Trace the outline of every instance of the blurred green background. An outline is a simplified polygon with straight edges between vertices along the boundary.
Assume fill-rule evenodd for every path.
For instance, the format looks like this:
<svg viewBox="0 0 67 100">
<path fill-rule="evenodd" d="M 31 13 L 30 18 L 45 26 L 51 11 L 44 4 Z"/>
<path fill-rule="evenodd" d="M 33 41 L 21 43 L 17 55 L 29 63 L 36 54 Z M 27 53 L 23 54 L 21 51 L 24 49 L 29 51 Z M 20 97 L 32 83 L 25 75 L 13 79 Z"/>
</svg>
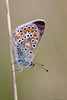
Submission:
<svg viewBox="0 0 67 100">
<path fill-rule="evenodd" d="M 38 66 L 36 65 L 32 68 L 24 68 L 24 70 L 19 74 L 18 74 L 16 79 L 17 81 L 18 96 L 19 100 L 67 100 L 67 0 L 9 0 L 10 7 L 11 23 L 12 27 L 12 31 L 19 25 L 23 24 L 30 21 L 37 19 L 44 19 L 46 22 L 46 27 L 45 34 L 44 34 L 39 46 L 37 53 L 34 59 L 34 61 L 40 62 L 40 63 L 44 64 L 49 71 L 49 73 L 46 72 Z M 0 100 L 13 100 L 13 88 L 12 77 L 11 64 L 10 57 L 9 44 L 8 33 L 7 22 L 6 11 L 5 0 L 0 0 Z M 15 67 L 19 66 L 16 63 Z"/>
</svg>

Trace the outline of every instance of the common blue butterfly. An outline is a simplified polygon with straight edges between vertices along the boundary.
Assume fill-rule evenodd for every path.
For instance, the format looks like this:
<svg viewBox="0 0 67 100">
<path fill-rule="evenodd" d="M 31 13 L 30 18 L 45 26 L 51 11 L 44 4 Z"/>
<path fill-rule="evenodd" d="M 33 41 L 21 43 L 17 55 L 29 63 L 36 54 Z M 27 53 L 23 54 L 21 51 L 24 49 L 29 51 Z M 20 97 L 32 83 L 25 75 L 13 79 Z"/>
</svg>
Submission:
<svg viewBox="0 0 67 100">
<path fill-rule="evenodd" d="M 15 70 L 20 70 L 17 74 L 21 72 L 23 69 L 23 67 L 32 67 L 36 64 L 37 64 L 44 69 L 42 66 L 43 66 L 43 65 L 36 62 L 34 62 L 32 61 L 35 55 L 41 39 L 43 35 L 45 28 L 45 21 L 41 19 L 37 19 L 37 20 L 32 21 L 25 24 L 23 24 L 17 27 L 13 33 L 13 39 L 14 51 L 16 59 L 17 64 L 18 62 L 19 68 Z M 45 70 L 48 72 L 48 71 L 46 68 Z"/>
</svg>

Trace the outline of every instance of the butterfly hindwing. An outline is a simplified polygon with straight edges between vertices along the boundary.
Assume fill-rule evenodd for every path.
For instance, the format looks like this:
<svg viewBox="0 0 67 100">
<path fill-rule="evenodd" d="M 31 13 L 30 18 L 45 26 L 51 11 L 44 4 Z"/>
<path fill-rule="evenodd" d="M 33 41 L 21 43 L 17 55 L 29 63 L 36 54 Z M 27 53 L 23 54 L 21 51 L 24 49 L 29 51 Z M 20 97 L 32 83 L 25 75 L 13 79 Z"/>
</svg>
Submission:
<svg viewBox="0 0 67 100">
<path fill-rule="evenodd" d="M 24 59 L 29 62 L 31 62 L 33 59 L 35 55 L 39 44 L 44 32 L 45 26 L 45 21 L 40 19 L 36 20 L 35 20 L 25 24 L 20 25 L 22 26 L 17 27 L 13 34 L 14 49 L 15 54 L 16 58 L 17 61 L 19 57 L 20 58 Z"/>
</svg>

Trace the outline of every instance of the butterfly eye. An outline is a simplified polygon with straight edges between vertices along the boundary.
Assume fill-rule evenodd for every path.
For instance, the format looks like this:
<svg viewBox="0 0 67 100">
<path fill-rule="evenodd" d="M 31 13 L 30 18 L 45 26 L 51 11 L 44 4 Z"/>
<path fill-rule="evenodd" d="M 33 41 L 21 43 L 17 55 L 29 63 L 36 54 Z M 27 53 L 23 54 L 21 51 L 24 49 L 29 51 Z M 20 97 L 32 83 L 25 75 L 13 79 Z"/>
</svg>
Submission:
<svg viewBox="0 0 67 100">
<path fill-rule="evenodd" d="M 23 31 L 25 34 L 27 31 L 26 26 Z"/>
<path fill-rule="evenodd" d="M 31 61 L 29 66 L 31 67 L 35 66 L 34 65 Z"/>
<path fill-rule="evenodd" d="M 32 47 L 35 48 L 35 44 L 33 44 Z"/>
</svg>

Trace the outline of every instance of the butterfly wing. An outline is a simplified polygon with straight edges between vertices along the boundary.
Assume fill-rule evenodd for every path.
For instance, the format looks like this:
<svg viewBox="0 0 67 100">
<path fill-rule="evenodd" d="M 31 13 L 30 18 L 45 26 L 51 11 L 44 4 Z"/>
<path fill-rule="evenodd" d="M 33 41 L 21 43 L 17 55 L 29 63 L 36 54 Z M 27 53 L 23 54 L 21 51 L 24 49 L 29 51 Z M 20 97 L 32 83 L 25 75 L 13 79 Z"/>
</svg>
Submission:
<svg viewBox="0 0 67 100">
<path fill-rule="evenodd" d="M 44 32 L 45 26 L 45 21 L 40 19 L 39 19 L 32 21 L 25 24 L 21 24 L 23 25 L 17 27 L 15 31 L 13 32 L 13 36 L 14 50 L 16 58 L 17 61 L 19 57 L 20 58 L 24 59 L 29 62 L 32 61 L 35 55 L 39 44 Z"/>
<path fill-rule="evenodd" d="M 34 36 L 35 42 L 36 40 L 35 44 L 35 48 L 33 48 L 33 52 L 34 54 L 33 59 L 35 55 L 38 47 L 41 39 L 43 35 L 45 28 L 45 21 L 40 19 L 36 20 L 32 22 L 36 25 L 37 30 L 37 34 L 38 35 Z"/>
</svg>

